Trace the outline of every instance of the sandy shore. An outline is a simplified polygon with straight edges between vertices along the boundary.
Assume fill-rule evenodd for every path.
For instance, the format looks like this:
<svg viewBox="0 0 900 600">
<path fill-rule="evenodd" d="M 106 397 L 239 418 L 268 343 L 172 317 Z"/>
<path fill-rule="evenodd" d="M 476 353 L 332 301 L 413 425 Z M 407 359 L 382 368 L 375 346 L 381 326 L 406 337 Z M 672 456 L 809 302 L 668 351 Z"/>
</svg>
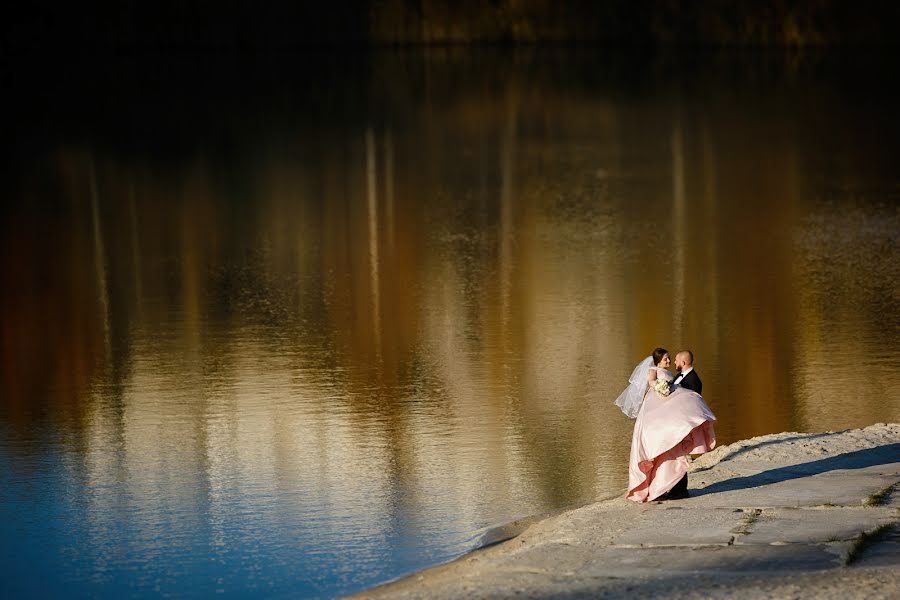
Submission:
<svg viewBox="0 0 900 600">
<path fill-rule="evenodd" d="M 900 424 L 879 424 L 862 429 L 814 434 L 780 433 L 734 443 L 698 458 L 691 467 L 689 499 L 636 505 L 620 497 L 595 503 L 532 523 L 518 536 L 448 563 L 356 595 L 360 598 L 601 598 L 605 597 L 754 598 L 899 598 L 900 590 Z"/>
</svg>

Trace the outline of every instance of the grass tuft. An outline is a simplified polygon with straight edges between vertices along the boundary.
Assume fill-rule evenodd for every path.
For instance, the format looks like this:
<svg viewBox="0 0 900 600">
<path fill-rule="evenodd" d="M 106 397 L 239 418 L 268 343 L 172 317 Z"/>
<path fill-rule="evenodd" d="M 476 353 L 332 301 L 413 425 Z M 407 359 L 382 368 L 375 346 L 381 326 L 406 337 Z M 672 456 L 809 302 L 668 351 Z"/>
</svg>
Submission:
<svg viewBox="0 0 900 600">
<path fill-rule="evenodd" d="M 862 555 L 867 548 L 876 543 L 888 533 L 892 530 L 895 524 L 883 524 L 872 530 L 864 532 L 857 536 L 848 549 L 844 557 L 843 562 L 844 566 L 849 566 L 861 558 Z"/>
<path fill-rule="evenodd" d="M 757 522 L 762 512 L 762 509 L 752 509 L 744 514 L 739 525 L 729 532 L 741 535 L 747 535 L 751 533 L 750 529 L 753 524 Z"/>
<path fill-rule="evenodd" d="M 884 504 L 896 488 L 899 483 L 895 483 L 888 486 L 876 493 L 871 495 L 864 501 L 864 505 L 869 507 L 878 506 Z"/>
<path fill-rule="evenodd" d="M 746 514 L 742 519 L 743 523 L 747 526 L 751 525 L 756 522 L 759 518 L 761 514 L 762 510 L 760 509 L 754 509 Z"/>
</svg>

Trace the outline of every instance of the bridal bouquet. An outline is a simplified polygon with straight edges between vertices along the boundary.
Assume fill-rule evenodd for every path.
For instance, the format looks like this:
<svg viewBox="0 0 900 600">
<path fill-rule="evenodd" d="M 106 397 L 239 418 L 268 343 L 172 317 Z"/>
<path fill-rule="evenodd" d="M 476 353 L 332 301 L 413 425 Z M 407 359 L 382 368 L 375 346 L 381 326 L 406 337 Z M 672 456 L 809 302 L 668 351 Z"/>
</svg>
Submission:
<svg viewBox="0 0 900 600">
<path fill-rule="evenodd" d="M 663 379 L 657 379 L 653 385 L 654 390 L 661 396 L 668 396 L 671 390 L 669 382 Z"/>
</svg>

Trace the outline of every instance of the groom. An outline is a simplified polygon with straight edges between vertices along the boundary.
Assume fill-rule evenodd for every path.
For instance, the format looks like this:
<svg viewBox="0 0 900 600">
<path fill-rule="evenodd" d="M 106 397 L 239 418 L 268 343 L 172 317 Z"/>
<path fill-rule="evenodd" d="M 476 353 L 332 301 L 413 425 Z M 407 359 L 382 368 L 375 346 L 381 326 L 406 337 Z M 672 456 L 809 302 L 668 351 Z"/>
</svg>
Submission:
<svg viewBox="0 0 900 600">
<path fill-rule="evenodd" d="M 702 383 L 696 371 L 693 370 L 693 353 L 689 350 L 682 350 L 676 354 L 675 361 L 675 365 L 676 369 L 679 373 L 676 377 L 673 383 L 702 395 Z"/>
<path fill-rule="evenodd" d="M 693 353 L 689 350 L 682 350 L 676 354 L 675 361 L 675 365 L 676 369 L 679 373 L 672 384 L 689 389 L 699 394 L 702 392 L 702 383 L 697 373 L 693 368 Z M 671 500 L 687 498 L 689 495 L 687 488 L 688 480 L 686 473 L 681 480 L 661 499 Z"/>
</svg>

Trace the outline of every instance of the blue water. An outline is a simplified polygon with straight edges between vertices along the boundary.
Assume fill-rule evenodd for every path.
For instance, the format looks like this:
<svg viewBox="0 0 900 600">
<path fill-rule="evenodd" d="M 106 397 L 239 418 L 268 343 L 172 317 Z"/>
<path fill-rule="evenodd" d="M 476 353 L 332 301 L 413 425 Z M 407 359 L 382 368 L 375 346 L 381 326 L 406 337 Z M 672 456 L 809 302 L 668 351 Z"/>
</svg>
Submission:
<svg viewBox="0 0 900 600">
<path fill-rule="evenodd" d="M 367 519 L 348 512 L 344 515 L 317 515 L 328 523 L 316 522 L 316 516 L 296 511 L 295 492 L 234 494 L 220 501 L 227 505 L 218 514 L 207 496 L 210 490 L 200 482 L 193 482 L 190 506 L 176 506 L 165 501 L 148 511 L 121 480 L 98 485 L 85 485 L 86 473 L 78 467 L 76 458 L 57 448 L 20 472 L 7 468 L 0 475 L 0 547 L 4 561 L 4 596 L 12 598 L 57 597 L 328 597 L 360 589 L 457 556 L 476 545 L 478 532 L 433 531 L 443 537 L 439 546 L 425 539 L 413 539 L 401 528 L 380 530 L 376 536 L 364 530 Z M 14 464 L 5 450 L 1 456 L 4 466 Z"/>
</svg>

